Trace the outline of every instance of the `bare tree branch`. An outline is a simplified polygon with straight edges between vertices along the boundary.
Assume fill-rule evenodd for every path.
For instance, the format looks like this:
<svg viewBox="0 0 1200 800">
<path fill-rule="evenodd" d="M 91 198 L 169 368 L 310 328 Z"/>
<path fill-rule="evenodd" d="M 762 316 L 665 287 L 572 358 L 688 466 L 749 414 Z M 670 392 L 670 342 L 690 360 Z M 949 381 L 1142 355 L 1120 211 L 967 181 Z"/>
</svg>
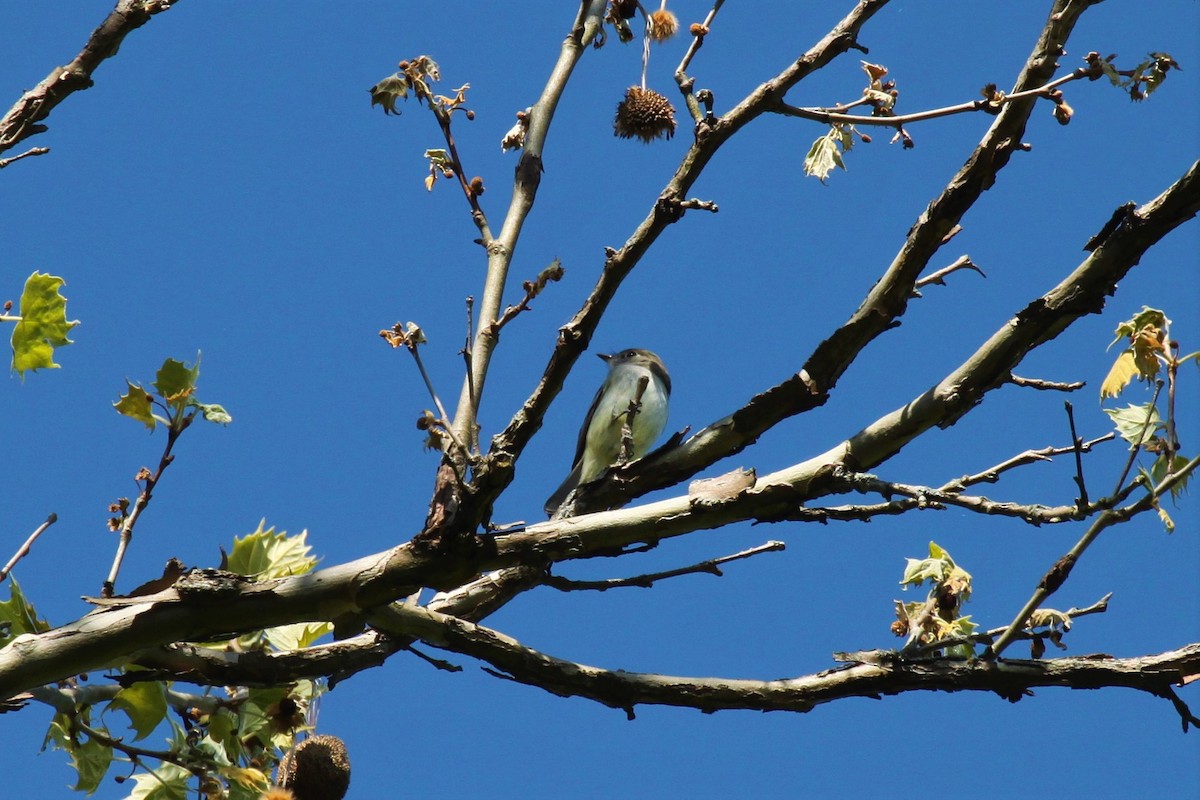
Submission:
<svg viewBox="0 0 1200 800">
<path fill-rule="evenodd" d="M 115 8 L 92 34 L 81 52 L 65 66 L 57 67 L 33 89 L 26 91 L 0 121 L 0 152 L 4 152 L 30 136 L 46 131 L 47 127 L 38 123 L 48 117 L 53 109 L 73 92 L 90 88 L 93 84 L 92 75 L 104 60 L 116 54 L 121 43 L 130 32 L 143 25 L 154 15 L 170 9 L 178 0 L 119 0 Z"/>
<path fill-rule="evenodd" d="M 1006 104 L 965 164 L 914 224 L 895 258 L 850 319 L 820 344 L 797 374 L 751 399 L 746 405 L 697 432 L 679 446 L 647 456 L 635 467 L 610 476 L 611 484 L 593 484 L 581 495 L 579 509 L 612 507 L 642 494 L 680 482 L 722 458 L 736 454 L 782 420 L 825 404 L 838 379 L 873 339 L 896 324 L 907 308 L 916 280 L 970 208 L 993 183 L 1014 152 L 1020 151 L 1023 132 L 1036 102 L 1036 94 Z M 1076 3 L 1058 0 L 1016 83 L 1015 93 L 1044 85 L 1058 68 L 1057 59 L 1080 16 L 1093 2 Z M 760 88 L 712 127 L 701 128 L 694 150 L 710 147 L 765 110 L 792 85 L 777 77 Z M 639 257 L 644 239 L 647 247 L 657 233 L 650 217 L 608 266 L 589 303 L 602 294 L 610 268 L 627 270 L 624 260 Z M 843 43 L 858 30 L 847 23 L 862 24 L 854 14 L 867 12 L 861 4 L 822 44 L 834 41 Z M 588 305 L 567 327 L 590 331 L 594 310 Z M 820 45 L 796 62 L 798 66 L 812 63 Z M 691 174 L 685 170 L 694 162 L 685 160 L 674 180 Z M 661 197 L 673 196 L 673 182 Z M 512 435 L 512 423 L 502 436 Z M 584 345 L 590 333 L 579 336 Z M 554 371 L 553 360 L 548 375 Z"/>
<path fill-rule="evenodd" d="M 624 711 L 632 717 L 634 705 L 647 704 L 693 707 L 708 712 L 727 709 L 809 711 L 821 704 L 849 697 L 878 697 L 912 691 L 988 691 L 1015 702 L 1028 694 L 1032 688 L 1047 686 L 1087 689 L 1121 686 L 1165 697 L 1173 686 L 1200 672 L 1200 642 L 1157 655 L 1120 659 L 1105 655 L 997 662 L 949 659 L 910 662 L 883 653 L 876 663 L 859 663 L 810 675 L 771 681 L 719 678 L 690 678 L 607 670 L 563 660 L 531 649 L 495 630 L 421 609 L 406 608 L 388 612 L 396 631 L 417 636 L 427 643 L 479 659 L 517 680 L 561 696 L 581 696 Z"/>
<path fill-rule="evenodd" d="M 1200 463 L 1200 455 L 1189 461 L 1184 467 L 1174 472 L 1156 486 L 1150 487 L 1146 495 L 1130 505 L 1102 512 L 1076 544 L 1054 564 L 1042 579 L 1033 595 L 1007 629 L 988 650 L 987 657 L 999 657 L 1018 631 L 1023 628 L 1030 617 L 1068 578 L 1079 558 L 1105 529 L 1125 521 L 1156 506 L 1159 498 L 1187 479 Z"/>
</svg>

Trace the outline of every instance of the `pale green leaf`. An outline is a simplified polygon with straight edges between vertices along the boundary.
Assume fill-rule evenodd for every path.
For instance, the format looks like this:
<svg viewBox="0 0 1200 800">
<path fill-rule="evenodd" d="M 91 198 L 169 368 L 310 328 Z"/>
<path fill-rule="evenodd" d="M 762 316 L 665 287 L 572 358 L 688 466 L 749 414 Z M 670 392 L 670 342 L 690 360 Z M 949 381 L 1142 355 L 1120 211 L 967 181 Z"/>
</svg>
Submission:
<svg viewBox="0 0 1200 800">
<path fill-rule="evenodd" d="M 88 736 L 80 745 L 70 751 L 70 763 L 79 776 L 73 790 L 92 795 L 100 786 L 113 760 L 113 748 Z M 99 729 L 102 734 L 107 735 L 107 730 Z"/>
<path fill-rule="evenodd" d="M 232 417 L 223 406 L 216 404 L 206 404 L 193 401 L 191 405 L 199 409 L 204 417 L 207 421 L 224 425 L 229 425 L 232 421 Z"/>
<path fill-rule="evenodd" d="M 322 636 L 333 631 L 333 624 L 326 622 L 305 622 L 265 629 L 265 636 L 268 642 L 277 650 L 288 651 L 307 647 Z"/>
<path fill-rule="evenodd" d="M 188 800 L 189 790 L 188 785 L 193 773 L 184 768 L 172 763 L 162 763 L 158 768 L 148 773 L 137 774 L 133 778 L 135 787 L 126 800 Z"/>
<path fill-rule="evenodd" d="M 1144 444 L 1152 438 L 1156 432 L 1164 427 L 1156 407 L 1148 403 L 1138 406 L 1132 405 L 1116 409 L 1102 409 L 1113 421 L 1117 431 L 1124 440 L 1134 445 Z"/>
<path fill-rule="evenodd" d="M 832 129 L 829 133 L 820 137 L 814 141 L 804 160 L 804 175 L 812 176 L 824 183 L 834 168 L 846 169 L 845 165 L 838 147 L 838 135 L 836 129 Z"/>
</svg>

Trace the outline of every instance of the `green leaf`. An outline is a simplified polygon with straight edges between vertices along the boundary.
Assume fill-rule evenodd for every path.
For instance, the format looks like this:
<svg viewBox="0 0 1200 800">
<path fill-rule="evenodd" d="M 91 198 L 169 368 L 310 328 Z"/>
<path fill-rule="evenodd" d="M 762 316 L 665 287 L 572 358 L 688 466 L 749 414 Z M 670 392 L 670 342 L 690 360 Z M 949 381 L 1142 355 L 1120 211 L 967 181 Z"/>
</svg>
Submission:
<svg viewBox="0 0 1200 800">
<path fill-rule="evenodd" d="M 228 753 L 232 745 L 237 746 L 238 740 L 236 736 L 230 737 L 237 729 L 238 718 L 235 713 L 226 708 L 219 708 L 210 715 L 207 723 L 209 734 L 214 740 L 222 743 Z"/>
<path fill-rule="evenodd" d="M 64 714 L 60 713 L 54 716 L 43 743 L 43 750 L 49 744 L 68 753 L 71 766 L 76 769 L 78 777 L 74 790 L 91 794 L 95 792 L 113 760 L 113 753 L 111 747 L 88 737 L 82 743 L 70 735 L 71 722 Z M 100 727 L 98 730 L 107 735 L 108 731 Z M 87 717 L 86 710 L 81 715 Z"/>
<path fill-rule="evenodd" d="M 126 800 L 188 800 L 189 789 L 188 784 L 192 776 L 191 771 L 172 763 L 162 763 L 160 767 L 148 773 L 134 775 L 135 787 Z"/>
<path fill-rule="evenodd" d="M 224 568 L 241 575 L 250 576 L 260 580 L 303 574 L 308 572 L 317 564 L 317 559 L 308 555 L 312 547 L 306 544 L 307 530 L 289 538 L 285 531 L 276 533 L 273 527 L 265 529 L 265 519 L 260 522 L 257 530 L 240 539 L 236 538 Z"/>
<path fill-rule="evenodd" d="M 183 408 L 194 393 L 200 365 L 200 354 L 198 353 L 195 365 L 190 368 L 183 362 L 168 358 L 159 369 L 153 385 L 160 397 L 169 404 L 173 405 L 178 408 Z"/>
<path fill-rule="evenodd" d="M 1116 409 L 1102 409 L 1113 421 L 1120 436 L 1132 445 L 1141 445 L 1149 441 L 1157 431 L 1165 427 L 1159 415 L 1157 408 L 1147 403 L 1139 406 L 1132 405 Z"/>
<path fill-rule="evenodd" d="M 259 740 L 264 743 L 270 739 L 270 719 L 264 710 L 265 706 L 277 701 L 286 694 L 286 689 L 275 688 L 264 690 L 251 690 L 250 699 L 240 704 L 238 710 L 238 729 L 239 737 L 244 741 L 249 741 L 251 737 L 260 734 Z M 263 692 L 268 692 L 268 696 L 262 696 Z"/>
<path fill-rule="evenodd" d="M 53 349 L 73 343 L 66 335 L 80 322 L 66 320 L 66 299 L 57 291 L 66 283 L 62 278 L 35 271 L 26 281 L 20 302 L 19 311 L 21 319 L 15 326 L 11 336 L 12 358 L 12 369 L 23 376 L 25 372 L 45 368 L 56 368 L 60 366 L 53 361 Z"/>
<path fill-rule="evenodd" d="M 132 726 L 136 732 L 135 741 L 143 739 L 151 733 L 165 718 L 167 711 L 167 703 L 163 685 L 155 681 L 142 681 L 120 690 L 109 704 L 107 708 L 124 711 L 129 717 Z"/>
<path fill-rule="evenodd" d="M 0 645 L 6 644 L 13 639 L 23 634 L 33 634 L 47 631 L 51 627 L 48 622 L 38 617 L 34 608 L 25 598 L 15 577 L 10 574 L 10 600 L 0 602 Z"/>
<path fill-rule="evenodd" d="M 152 413 L 153 397 L 140 386 L 127 381 L 127 392 L 114 404 L 114 408 L 121 414 L 141 422 L 153 431 L 159 418 Z"/>
</svg>

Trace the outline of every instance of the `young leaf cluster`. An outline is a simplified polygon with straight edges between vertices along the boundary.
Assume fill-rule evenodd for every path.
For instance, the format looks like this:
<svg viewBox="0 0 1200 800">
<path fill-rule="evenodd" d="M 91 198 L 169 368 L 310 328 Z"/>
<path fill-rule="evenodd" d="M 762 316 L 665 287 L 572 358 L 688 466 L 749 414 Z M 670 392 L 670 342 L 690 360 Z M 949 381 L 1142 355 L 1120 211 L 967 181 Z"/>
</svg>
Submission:
<svg viewBox="0 0 1200 800">
<path fill-rule="evenodd" d="M 119 413 L 143 423 L 152 431 L 161 423 L 177 433 L 187 428 L 199 413 L 208 421 L 228 425 L 233 418 L 221 405 L 201 403 L 195 398 L 196 384 L 199 373 L 200 357 L 198 353 L 195 365 L 190 367 L 184 362 L 168 358 L 159 369 L 153 384 L 154 396 L 140 385 L 127 381 L 127 390 L 113 406 Z M 162 413 L 154 412 L 156 406 Z"/>
</svg>

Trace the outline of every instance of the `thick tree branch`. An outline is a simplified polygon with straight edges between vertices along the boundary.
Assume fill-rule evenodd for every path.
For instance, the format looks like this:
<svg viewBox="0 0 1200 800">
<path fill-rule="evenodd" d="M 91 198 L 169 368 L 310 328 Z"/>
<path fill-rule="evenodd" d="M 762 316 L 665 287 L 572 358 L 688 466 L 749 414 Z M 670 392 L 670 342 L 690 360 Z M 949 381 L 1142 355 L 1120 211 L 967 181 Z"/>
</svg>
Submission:
<svg viewBox="0 0 1200 800">
<path fill-rule="evenodd" d="M 561 696 L 581 696 L 624 711 L 632 717 L 634 705 L 647 704 L 689 707 L 708 712 L 726 709 L 779 710 L 806 712 L 821 704 L 850 697 L 879 697 L 913 691 L 988 691 L 1015 702 L 1030 694 L 1031 689 L 1044 686 L 1090 689 L 1121 686 L 1141 690 L 1163 698 L 1174 694 L 1171 688 L 1200 673 L 1200 642 L 1157 655 L 1120 659 L 1104 656 L 1087 656 L 1042 660 L 1016 660 L 995 662 L 956 660 L 905 661 L 886 653 L 874 663 L 861 663 L 789 679 L 767 681 L 713 678 L 690 678 L 607 670 L 562 660 L 527 647 L 498 631 L 419 608 L 404 608 L 388 614 L 395 624 L 393 632 L 416 636 L 430 644 L 479 659 L 516 680 Z"/>
<path fill-rule="evenodd" d="M 301 576 L 245 586 L 226 581 L 185 583 L 157 596 L 119 600 L 68 625 L 41 634 L 22 636 L 0 649 L 0 699 L 107 664 L 134 651 L 178 641 L 211 641 L 223 634 L 303 621 L 325 620 L 378 608 L 425 586 L 454 588 L 489 570 L 523 565 L 533 567 L 750 519 L 778 517 L 829 491 L 837 468 L 864 471 L 893 455 L 931 426 L 949 426 L 1001 384 L 1029 350 L 1057 335 L 1077 318 L 1101 309 L 1105 298 L 1148 248 L 1200 209 L 1200 163 L 1153 201 L 1128 213 L 1070 276 L 1003 326 L 970 359 L 930 390 L 823 454 L 759 479 L 757 485 L 724 502 L 694 503 L 685 496 L 618 511 L 601 512 L 532 526 L 520 534 L 474 538 L 452 557 L 416 543 Z"/>
<path fill-rule="evenodd" d="M 61 101 L 74 92 L 90 88 L 93 84 L 92 75 L 102 62 L 115 54 L 126 35 L 147 22 L 153 15 L 169 9 L 178 0 L 120 0 L 114 9 L 92 34 L 81 52 L 65 66 L 57 67 L 33 89 L 26 91 L 0 121 L 0 154 L 30 136 L 47 131 L 46 126 L 40 124 Z"/>
</svg>

